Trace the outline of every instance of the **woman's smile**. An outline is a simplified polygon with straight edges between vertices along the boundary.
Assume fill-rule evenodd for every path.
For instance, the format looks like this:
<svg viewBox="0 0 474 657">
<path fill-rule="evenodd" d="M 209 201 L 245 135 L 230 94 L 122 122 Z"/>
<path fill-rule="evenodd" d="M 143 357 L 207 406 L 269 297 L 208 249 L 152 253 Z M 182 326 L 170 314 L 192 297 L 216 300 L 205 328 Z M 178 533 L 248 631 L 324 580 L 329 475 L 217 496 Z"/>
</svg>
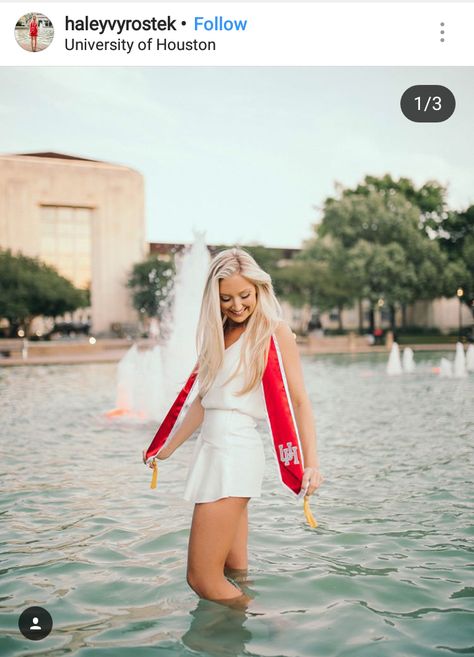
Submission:
<svg viewBox="0 0 474 657">
<path fill-rule="evenodd" d="M 242 319 L 246 321 L 254 311 L 257 303 L 256 288 L 249 280 L 237 274 L 235 274 L 220 281 L 219 285 L 221 312 L 226 315 L 229 320 L 234 320 L 237 324 L 242 325 L 238 320 Z"/>
</svg>

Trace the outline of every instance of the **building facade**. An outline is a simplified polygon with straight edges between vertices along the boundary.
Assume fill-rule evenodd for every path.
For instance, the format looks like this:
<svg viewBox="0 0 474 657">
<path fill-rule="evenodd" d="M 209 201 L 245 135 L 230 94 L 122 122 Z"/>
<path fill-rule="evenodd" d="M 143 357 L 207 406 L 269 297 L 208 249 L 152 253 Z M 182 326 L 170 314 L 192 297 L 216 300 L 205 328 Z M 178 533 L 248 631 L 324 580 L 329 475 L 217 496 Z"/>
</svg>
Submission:
<svg viewBox="0 0 474 657">
<path fill-rule="evenodd" d="M 142 175 L 127 167 L 55 153 L 0 155 L 0 248 L 40 259 L 52 265 L 77 287 L 90 289 L 91 305 L 89 312 L 93 331 L 98 334 L 110 332 L 112 324 L 137 324 L 137 312 L 132 307 L 126 283 L 133 264 L 146 258 L 148 249 L 145 237 L 144 184 Z"/>
</svg>

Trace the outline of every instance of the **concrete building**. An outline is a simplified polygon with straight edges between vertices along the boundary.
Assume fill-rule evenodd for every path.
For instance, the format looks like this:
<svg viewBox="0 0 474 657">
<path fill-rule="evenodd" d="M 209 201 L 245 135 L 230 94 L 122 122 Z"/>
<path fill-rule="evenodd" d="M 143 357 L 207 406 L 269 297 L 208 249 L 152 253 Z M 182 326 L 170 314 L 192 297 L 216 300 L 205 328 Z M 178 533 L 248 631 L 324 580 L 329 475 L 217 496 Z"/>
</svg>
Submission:
<svg viewBox="0 0 474 657">
<path fill-rule="evenodd" d="M 91 289 L 91 329 L 96 333 L 109 333 L 112 324 L 137 324 L 137 314 L 131 304 L 129 291 L 125 286 L 132 265 L 146 257 L 148 249 L 145 238 L 144 183 L 140 173 L 123 166 L 56 153 L 31 153 L 0 156 L 0 247 L 39 258 L 54 266 L 78 287 Z"/>
<path fill-rule="evenodd" d="M 427 329 L 437 329 L 442 333 L 447 334 L 457 330 L 460 325 L 465 328 L 473 325 L 472 313 L 465 304 L 460 305 L 457 297 L 450 298 L 440 298 L 429 301 L 420 301 L 407 306 L 406 319 L 406 326 Z M 359 324 L 359 308 L 355 306 L 350 309 L 344 309 L 342 313 L 342 321 L 344 329 L 357 331 Z M 339 324 L 336 308 L 333 312 L 321 314 L 321 322 L 326 329 L 337 329 Z M 375 310 L 375 325 L 386 329 L 390 327 L 390 323 L 388 310 L 384 308 Z M 364 325 L 367 329 L 369 323 L 369 311 L 367 301 L 362 306 Z M 398 327 L 402 327 L 402 311 L 397 307 L 396 314 L 396 323 Z"/>
</svg>

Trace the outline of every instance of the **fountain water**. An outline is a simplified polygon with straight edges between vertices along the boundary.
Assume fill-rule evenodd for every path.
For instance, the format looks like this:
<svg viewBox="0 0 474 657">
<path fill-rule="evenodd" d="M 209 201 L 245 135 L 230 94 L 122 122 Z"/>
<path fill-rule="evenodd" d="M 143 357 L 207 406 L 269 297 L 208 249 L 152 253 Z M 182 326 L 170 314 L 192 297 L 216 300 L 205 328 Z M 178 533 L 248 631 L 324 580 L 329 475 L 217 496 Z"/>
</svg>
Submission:
<svg viewBox="0 0 474 657">
<path fill-rule="evenodd" d="M 397 342 L 393 342 L 388 361 L 387 365 L 386 370 L 389 375 L 398 375 L 402 374 L 402 367 L 399 349 L 399 346 Z"/>
<path fill-rule="evenodd" d="M 443 357 L 440 362 L 440 366 L 439 373 L 441 377 L 445 377 L 450 378 L 453 376 L 452 366 L 452 362 L 449 360 Z"/>
<path fill-rule="evenodd" d="M 203 293 L 210 259 L 203 233 L 195 233 L 195 242 L 178 263 L 174 289 L 174 302 L 170 321 L 171 331 L 163 353 L 163 366 L 166 377 L 167 397 L 171 398 L 186 381 L 197 358 L 195 339 L 197 326 Z"/>
<path fill-rule="evenodd" d="M 169 337 L 165 343 L 156 345 L 152 350 L 139 351 L 137 345 L 133 345 L 119 362 L 118 373 L 116 408 L 106 414 L 110 417 L 123 415 L 147 419 L 162 420 L 179 389 L 184 383 L 196 361 L 197 356 L 196 352 L 195 339 L 201 301 L 209 263 L 209 253 L 206 246 L 203 233 L 195 233 L 195 241 L 176 262 L 176 273 L 174 287 L 174 301 L 172 310 L 165 320 L 169 325 Z"/>
<path fill-rule="evenodd" d="M 405 347 L 403 351 L 403 359 L 402 357 L 403 371 L 406 373 L 411 373 L 415 370 L 415 366 L 413 350 L 409 347 Z"/>
<path fill-rule="evenodd" d="M 461 342 L 456 342 L 456 351 L 454 363 L 454 377 L 458 378 L 462 378 L 467 376 L 466 359 L 463 346 Z"/>
<path fill-rule="evenodd" d="M 474 346 L 473 344 L 469 344 L 466 354 L 466 367 L 469 373 L 470 372 L 474 372 Z"/>
</svg>

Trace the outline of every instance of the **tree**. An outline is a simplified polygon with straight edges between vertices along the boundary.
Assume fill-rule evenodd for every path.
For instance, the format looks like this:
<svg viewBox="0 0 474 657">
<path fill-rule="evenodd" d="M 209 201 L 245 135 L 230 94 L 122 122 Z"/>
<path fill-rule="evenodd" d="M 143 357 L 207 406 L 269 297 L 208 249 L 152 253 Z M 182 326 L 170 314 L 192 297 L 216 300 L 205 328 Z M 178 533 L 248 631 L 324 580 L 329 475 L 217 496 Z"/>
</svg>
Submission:
<svg viewBox="0 0 474 657">
<path fill-rule="evenodd" d="M 35 316 L 55 317 L 88 305 L 88 291 L 76 288 L 69 280 L 62 276 L 52 267 L 42 262 L 38 259 L 19 254 L 13 255 L 10 250 L 0 251 L 0 316 L 8 319 L 10 327 L 10 336 L 16 336 L 19 328 L 24 327 L 27 336 L 31 322 Z"/>
<path fill-rule="evenodd" d="M 429 233 L 429 229 L 436 229 L 447 215 L 447 202 L 446 198 L 447 192 L 446 188 L 437 181 L 433 180 L 428 181 L 420 187 L 416 187 L 411 179 L 402 177 L 397 180 L 393 179 L 389 173 L 381 177 L 367 175 L 362 182 L 353 189 L 344 189 L 343 193 L 347 196 L 354 195 L 368 195 L 372 190 L 390 194 L 398 193 L 405 197 L 412 205 L 418 208 L 420 213 L 419 220 L 420 228 L 425 228 Z"/>
<path fill-rule="evenodd" d="M 145 260 L 134 265 L 126 286 L 132 290 L 132 300 L 134 308 L 139 312 L 150 318 L 155 317 L 161 321 L 165 312 L 171 305 L 175 271 L 175 264 L 174 259 L 170 261 L 165 261 L 161 260 L 156 256 L 152 255 Z"/>
<path fill-rule="evenodd" d="M 315 239 L 304 247 L 303 257 L 315 258 L 327 263 L 332 276 L 325 282 L 327 301 L 341 309 L 341 298 L 346 306 L 358 300 L 360 309 L 363 298 L 369 299 L 371 306 L 371 326 L 373 330 L 373 311 L 379 300 L 387 304 L 390 311 L 391 325 L 395 330 L 395 311 L 397 306 L 404 308 L 418 299 L 431 299 L 441 295 L 443 288 L 443 271 L 447 260 L 436 241 L 428 237 L 423 216 L 433 218 L 437 212 L 442 218 L 444 210 L 443 188 L 433 182 L 417 191 L 409 179 L 401 179 L 397 183 L 387 176 L 382 179 L 366 177 L 364 184 L 352 189 L 338 188 L 338 195 L 325 200 L 322 222 L 315 226 Z M 333 249 L 315 248 L 315 244 L 330 237 L 333 241 Z M 413 204 L 418 199 L 423 207 Z"/>
<path fill-rule="evenodd" d="M 474 205 L 470 205 L 464 212 L 450 212 L 439 225 L 436 237 L 441 249 L 448 259 L 448 264 L 444 273 L 445 288 L 444 292 L 445 296 L 450 297 L 456 294 L 457 289 L 461 288 L 463 292 L 461 299 L 471 310 L 474 315 Z"/>
<path fill-rule="evenodd" d="M 328 311 L 337 306 L 338 311 L 339 329 L 343 330 L 342 319 L 342 309 L 352 306 L 357 295 L 360 283 L 356 268 L 356 263 L 347 258 L 347 250 L 337 237 L 328 234 L 320 238 L 316 237 L 306 242 L 301 252 L 295 260 L 294 265 L 290 266 L 290 273 L 297 272 L 299 268 L 303 274 L 298 279 L 301 286 L 309 287 L 306 300 L 313 306 L 317 306 L 320 311 Z"/>
</svg>

